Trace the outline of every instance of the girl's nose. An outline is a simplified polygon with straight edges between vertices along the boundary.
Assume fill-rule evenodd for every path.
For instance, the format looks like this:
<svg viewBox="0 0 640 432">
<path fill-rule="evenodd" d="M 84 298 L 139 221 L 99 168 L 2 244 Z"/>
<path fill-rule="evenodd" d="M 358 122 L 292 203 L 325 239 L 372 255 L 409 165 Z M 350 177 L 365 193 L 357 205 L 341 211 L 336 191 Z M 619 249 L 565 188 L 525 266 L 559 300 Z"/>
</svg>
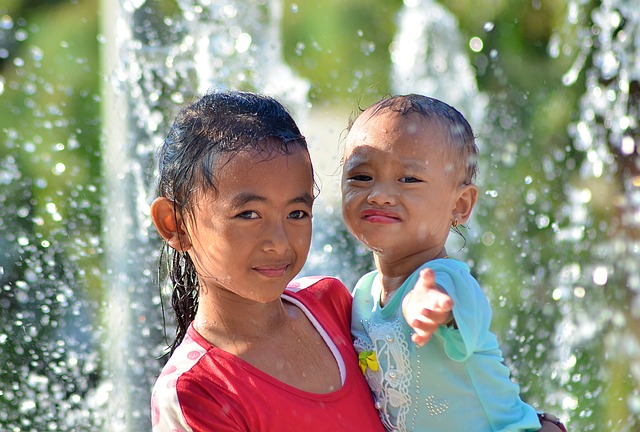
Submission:
<svg viewBox="0 0 640 432">
<path fill-rule="evenodd" d="M 267 227 L 264 233 L 264 238 L 263 247 L 265 251 L 277 252 L 278 253 L 283 253 L 289 249 L 290 245 L 289 237 L 284 223 L 276 222 Z"/>
</svg>

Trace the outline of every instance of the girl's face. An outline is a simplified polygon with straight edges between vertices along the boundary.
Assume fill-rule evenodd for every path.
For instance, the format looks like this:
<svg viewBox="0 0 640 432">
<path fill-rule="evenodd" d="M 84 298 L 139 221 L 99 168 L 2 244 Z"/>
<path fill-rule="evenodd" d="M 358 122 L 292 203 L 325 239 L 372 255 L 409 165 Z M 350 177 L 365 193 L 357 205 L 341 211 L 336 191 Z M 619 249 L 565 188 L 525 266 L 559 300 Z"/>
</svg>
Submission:
<svg viewBox="0 0 640 432">
<path fill-rule="evenodd" d="M 248 300 L 264 303 L 277 299 L 291 280 L 297 275 L 304 265 L 310 247 L 312 223 L 313 183 L 311 162 L 307 151 L 300 149 L 288 155 L 281 154 L 268 158 L 255 152 L 243 152 L 228 159 L 223 158 L 214 171 L 217 190 L 197 191 L 199 198 L 194 208 L 193 217 L 187 217 L 185 222 L 191 245 L 188 251 L 197 269 L 201 290 L 221 290 Z"/>
<path fill-rule="evenodd" d="M 403 117 L 393 112 L 379 113 L 371 117 L 365 112 L 356 120 L 347 137 L 341 186 L 344 221 L 351 232 L 378 255 L 393 260 L 411 256 L 427 260 L 443 255 L 446 240 L 454 218 L 458 218 L 458 223 L 464 223 L 471 209 L 465 215 L 461 206 L 461 197 L 468 200 L 466 189 L 476 187 L 463 185 L 464 173 L 458 173 L 451 154 L 446 147 L 446 136 L 442 128 L 415 114 Z M 472 199 L 471 208 L 475 202 L 475 190 Z"/>
</svg>

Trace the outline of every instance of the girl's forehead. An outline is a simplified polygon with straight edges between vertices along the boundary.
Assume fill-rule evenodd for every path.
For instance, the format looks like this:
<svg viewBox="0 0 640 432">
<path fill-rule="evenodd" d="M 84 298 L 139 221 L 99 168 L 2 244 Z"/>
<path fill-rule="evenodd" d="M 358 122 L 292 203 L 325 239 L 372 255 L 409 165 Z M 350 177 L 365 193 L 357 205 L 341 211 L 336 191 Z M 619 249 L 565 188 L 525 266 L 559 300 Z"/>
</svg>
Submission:
<svg viewBox="0 0 640 432">
<path fill-rule="evenodd" d="M 214 171 L 214 182 L 217 188 L 228 186 L 233 187 L 238 184 L 262 186 L 266 182 L 285 179 L 289 176 L 296 176 L 296 181 L 303 182 L 309 177 L 309 182 L 312 183 L 312 168 L 308 150 L 301 148 L 293 148 L 288 152 L 281 150 L 270 150 L 266 151 L 256 150 L 247 150 L 222 158 L 216 163 L 217 167 Z"/>
<path fill-rule="evenodd" d="M 248 148 L 233 152 L 221 154 L 215 161 L 213 168 L 214 173 L 224 171 L 231 168 L 244 167 L 250 170 L 258 164 L 268 163 L 283 157 L 296 161 L 293 163 L 310 163 L 309 153 L 307 149 L 296 146 L 292 146 L 288 148 L 275 147 L 253 148 Z M 291 158 L 288 156 L 296 156 Z"/>
<path fill-rule="evenodd" d="M 279 153 L 267 156 L 254 152 L 242 152 L 227 160 L 225 165 L 220 161 L 221 166 L 214 171 L 212 180 L 209 185 L 204 184 L 196 193 L 198 205 L 196 208 L 201 211 L 211 205 L 221 206 L 220 208 L 234 209 L 250 202 L 278 203 L 295 201 L 309 203 L 313 203 L 313 176 L 311 164 L 308 154 L 303 148 L 289 153 Z"/>
</svg>

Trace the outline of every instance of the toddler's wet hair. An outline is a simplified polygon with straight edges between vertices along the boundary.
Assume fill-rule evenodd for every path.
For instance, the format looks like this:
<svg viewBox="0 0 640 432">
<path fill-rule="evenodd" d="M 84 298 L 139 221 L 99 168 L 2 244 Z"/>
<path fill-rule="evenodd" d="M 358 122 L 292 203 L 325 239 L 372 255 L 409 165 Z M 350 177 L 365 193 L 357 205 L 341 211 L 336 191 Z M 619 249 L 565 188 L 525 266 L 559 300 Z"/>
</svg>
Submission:
<svg viewBox="0 0 640 432">
<path fill-rule="evenodd" d="M 450 142 L 457 154 L 455 160 L 461 162 L 460 168 L 465 170 L 464 183 L 469 184 L 474 183 L 478 170 L 478 151 L 473 130 L 467 120 L 458 110 L 442 101 L 427 96 L 416 94 L 389 96 L 372 105 L 365 110 L 372 117 L 384 112 L 395 112 L 404 117 L 414 114 L 418 114 L 444 128 Z M 355 119 L 350 122 L 349 129 L 353 126 Z"/>
</svg>

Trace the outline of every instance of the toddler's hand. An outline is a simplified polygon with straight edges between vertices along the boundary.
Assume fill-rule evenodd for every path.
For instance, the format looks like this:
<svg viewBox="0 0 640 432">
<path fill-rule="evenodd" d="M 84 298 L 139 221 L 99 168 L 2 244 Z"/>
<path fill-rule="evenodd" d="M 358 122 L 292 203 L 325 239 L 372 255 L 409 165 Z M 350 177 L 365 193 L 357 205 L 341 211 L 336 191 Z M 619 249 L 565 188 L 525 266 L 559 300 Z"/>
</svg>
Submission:
<svg viewBox="0 0 640 432">
<path fill-rule="evenodd" d="M 413 329 L 412 341 L 418 345 L 422 346 L 429 341 L 432 335 L 440 325 L 446 324 L 452 320 L 452 313 L 453 301 L 449 296 L 438 288 L 435 282 L 435 273 L 430 269 L 423 269 L 420 273 L 420 278 L 412 290 L 407 294 L 403 300 L 403 314 L 406 321 Z"/>
</svg>

